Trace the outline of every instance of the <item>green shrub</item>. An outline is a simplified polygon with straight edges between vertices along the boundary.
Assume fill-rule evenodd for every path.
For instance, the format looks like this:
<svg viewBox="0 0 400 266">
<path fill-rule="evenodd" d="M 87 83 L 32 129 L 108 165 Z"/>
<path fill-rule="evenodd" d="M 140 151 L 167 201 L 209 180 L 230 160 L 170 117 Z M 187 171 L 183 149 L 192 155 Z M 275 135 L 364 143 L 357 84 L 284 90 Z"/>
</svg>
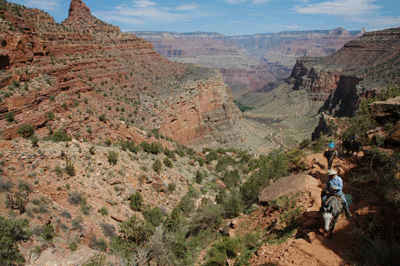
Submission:
<svg viewBox="0 0 400 266">
<path fill-rule="evenodd" d="M 94 255 L 88 262 L 81 266 L 105 266 L 106 264 L 106 259 L 105 255 L 101 254 L 96 254 L 98 255 Z"/>
<path fill-rule="evenodd" d="M 55 142 L 64 142 L 71 141 L 72 138 L 68 135 L 65 129 L 57 129 L 52 135 L 45 138 L 45 140 L 49 140 Z"/>
<path fill-rule="evenodd" d="M 43 226 L 43 230 L 42 235 L 43 239 L 47 240 L 45 241 L 50 241 L 54 238 L 55 234 L 55 230 L 52 224 L 47 224 Z"/>
<path fill-rule="evenodd" d="M 168 157 L 165 157 L 163 161 L 164 165 L 169 168 L 172 168 L 173 166 L 173 165 L 171 161 Z"/>
<path fill-rule="evenodd" d="M 195 207 L 193 199 L 189 196 L 191 195 L 185 194 L 181 199 L 178 206 L 183 213 L 187 215 L 191 213 L 194 209 Z"/>
<path fill-rule="evenodd" d="M 39 143 L 38 145 L 39 141 L 39 138 L 35 135 L 34 134 L 31 138 L 32 147 L 39 147 Z"/>
<path fill-rule="evenodd" d="M 97 250 L 101 250 L 99 251 L 105 252 L 107 248 L 107 244 L 105 240 L 103 239 L 102 238 L 97 240 L 96 236 L 93 236 L 89 245 L 92 249 Z"/>
<path fill-rule="evenodd" d="M 61 176 L 62 176 L 63 171 L 61 167 L 58 165 L 56 165 L 55 169 L 56 175 L 60 177 Z"/>
<path fill-rule="evenodd" d="M 49 112 L 48 111 L 47 116 L 49 120 L 54 120 L 55 116 L 53 112 Z"/>
<path fill-rule="evenodd" d="M 65 172 L 70 176 L 74 176 L 75 174 L 75 170 L 74 165 L 71 161 L 70 159 L 66 158 L 66 163 Z"/>
<path fill-rule="evenodd" d="M 106 147 L 107 145 L 107 147 L 111 146 L 112 143 L 110 139 L 108 138 L 107 138 L 104 143 Z"/>
<path fill-rule="evenodd" d="M 106 207 L 103 207 L 99 209 L 98 212 L 103 216 L 108 215 L 108 211 Z"/>
<path fill-rule="evenodd" d="M 112 150 L 108 152 L 108 162 L 112 165 L 116 165 L 118 161 L 118 153 L 114 151 L 112 151 Z"/>
<path fill-rule="evenodd" d="M 157 154 L 163 152 L 163 150 L 162 145 L 158 142 L 153 142 L 150 144 L 146 142 L 143 142 L 139 145 L 142 147 L 143 151 L 148 153 Z"/>
<path fill-rule="evenodd" d="M 218 153 L 214 150 L 210 150 L 208 154 L 206 156 L 207 162 L 209 163 L 213 161 L 214 160 L 218 160 Z"/>
<path fill-rule="evenodd" d="M 7 121 L 11 123 L 15 121 L 15 116 L 13 111 L 7 113 L 5 118 L 6 120 Z"/>
<path fill-rule="evenodd" d="M 143 207 L 143 198 L 140 192 L 135 192 L 137 193 L 132 194 L 130 198 L 129 197 L 130 202 L 130 206 L 132 210 L 137 211 L 141 211 Z"/>
<path fill-rule="evenodd" d="M 24 138 L 28 138 L 32 136 L 34 133 L 34 127 L 32 125 L 28 124 L 23 124 L 18 128 L 17 132 L 20 136 Z"/>
<path fill-rule="evenodd" d="M 69 193 L 68 202 L 74 205 L 82 204 L 86 204 L 86 200 L 84 196 L 81 193 L 77 192 L 71 192 L 73 193 Z"/>
<path fill-rule="evenodd" d="M 228 195 L 222 204 L 223 206 L 224 214 L 225 218 L 233 218 L 239 216 L 240 214 L 244 209 L 243 201 L 242 200 L 241 195 L 240 193 L 235 191 L 231 191 L 230 195 Z"/>
<path fill-rule="evenodd" d="M 138 245 L 142 244 L 148 241 L 150 237 L 153 233 L 153 227 L 149 224 L 144 222 L 140 220 L 135 216 L 132 216 L 130 219 L 120 224 L 120 238 L 127 241 L 135 244 Z"/>
<path fill-rule="evenodd" d="M 176 183 L 169 183 L 167 188 L 168 192 L 173 193 L 175 191 L 176 187 Z"/>
<path fill-rule="evenodd" d="M 162 164 L 160 160 L 158 159 L 156 159 L 152 165 L 153 170 L 157 173 L 161 173 L 160 172 L 162 168 Z"/>
<path fill-rule="evenodd" d="M 95 145 L 91 145 L 89 148 L 89 153 L 92 155 L 96 154 L 95 153 L 96 148 Z"/>
<path fill-rule="evenodd" d="M 24 257 L 20 254 L 18 249 L 17 242 L 22 241 L 27 241 L 31 237 L 31 233 L 29 230 L 29 224 L 27 220 L 9 220 L 0 216 L 0 247 L 1 245 L 0 254 L 0 265 L 19 265 L 25 262 Z"/>
<path fill-rule="evenodd" d="M 203 182 L 204 176 L 203 172 L 199 171 L 201 170 L 197 170 L 195 177 L 195 182 L 199 184 L 201 184 L 202 180 Z"/>
<path fill-rule="evenodd" d="M 101 114 L 100 116 L 99 114 L 99 120 L 103 122 L 106 122 L 107 119 L 105 114 Z"/>
<path fill-rule="evenodd" d="M 239 182 L 240 181 L 240 177 L 239 173 L 237 169 L 236 169 L 232 171 L 226 171 L 222 179 L 222 180 L 227 187 L 232 188 L 236 186 Z"/>
<path fill-rule="evenodd" d="M 164 214 L 162 212 L 160 208 L 156 207 L 154 208 L 145 210 L 144 212 L 143 210 L 143 215 L 146 220 L 154 226 L 156 227 L 163 223 L 164 218 Z"/>
</svg>

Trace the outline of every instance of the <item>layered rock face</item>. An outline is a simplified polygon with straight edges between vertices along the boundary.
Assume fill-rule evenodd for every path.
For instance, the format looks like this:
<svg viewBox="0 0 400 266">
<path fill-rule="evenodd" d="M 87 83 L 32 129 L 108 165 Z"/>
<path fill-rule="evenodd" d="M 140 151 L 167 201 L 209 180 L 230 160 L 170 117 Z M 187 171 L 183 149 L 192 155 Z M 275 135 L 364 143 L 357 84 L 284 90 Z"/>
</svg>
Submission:
<svg viewBox="0 0 400 266">
<path fill-rule="evenodd" d="M 170 62 L 154 51 L 152 44 L 134 35 L 121 33 L 119 28 L 105 23 L 92 16 L 88 7 L 80 0 L 72 0 L 68 18 L 61 24 L 57 24 L 48 14 L 36 9 L 27 9 L 15 4 L 5 2 L 4 8 L 0 10 L 0 88 L 0 122 L 3 129 L 3 137 L 11 138 L 16 136 L 16 128 L 22 123 L 30 123 L 37 127 L 45 127 L 47 122 L 46 112 L 60 110 L 60 105 L 51 100 L 60 95 L 73 95 L 93 90 L 107 97 L 111 96 L 119 101 L 129 102 L 136 107 L 137 115 L 132 117 L 132 122 L 148 128 L 167 127 L 161 117 L 153 116 L 159 113 L 160 106 L 158 102 L 172 91 L 176 96 L 185 99 L 185 92 L 177 88 L 186 82 L 188 72 L 185 65 Z M 4 120 L 8 113 L 19 114 L 30 111 L 32 116 L 20 116 L 17 124 L 7 124 Z M 226 92 L 216 89 L 214 97 L 225 101 Z M 194 141 L 187 136 L 185 142 Z M 219 110 L 220 105 L 214 105 L 215 110 Z M 174 140 L 176 135 L 169 135 Z M 234 115 L 228 118 L 237 119 Z M 200 136 L 191 134 L 194 138 Z M 196 80 L 191 78 L 191 83 Z M 209 130 L 215 127 L 210 126 Z M 46 106 L 45 110 L 41 106 Z"/>
<path fill-rule="evenodd" d="M 169 136 L 180 143 L 189 144 L 195 140 L 203 137 L 211 130 L 225 130 L 231 128 L 235 122 L 241 117 L 241 114 L 233 102 L 233 98 L 229 87 L 225 85 L 221 75 L 211 79 L 200 82 L 186 84 L 188 92 L 186 96 L 176 97 L 171 97 L 166 100 L 166 104 L 171 107 L 167 111 L 162 114 L 165 122 L 161 126 L 160 131 L 164 136 Z"/>
<path fill-rule="evenodd" d="M 339 28 L 329 31 L 286 32 L 239 36 L 225 36 L 221 34 L 203 32 L 189 33 L 157 32 L 134 32 L 139 36 L 151 41 L 158 52 L 173 61 L 197 63 L 207 67 L 219 68 L 222 72 L 225 82 L 232 87 L 235 99 L 239 99 L 249 93 L 256 91 L 267 91 L 276 87 L 281 83 L 283 78 L 287 78 L 298 57 L 305 56 L 325 56 L 333 54 L 347 42 L 359 37 L 364 31 L 351 34 L 343 28 Z"/>
<path fill-rule="evenodd" d="M 323 109 L 338 116 L 351 116 L 356 110 L 360 97 L 371 97 L 390 84 L 400 84 L 399 68 L 400 56 L 400 28 L 397 28 L 380 31 L 365 33 L 360 39 L 349 42 L 340 50 L 334 55 L 324 58 L 302 58 L 297 61 L 295 67 L 293 68 L 289 82 L 293 84 L 294 89 L 303 89 L 307 91 L 311 99 L 318 100 L 327 100 Z"/>
</svg>

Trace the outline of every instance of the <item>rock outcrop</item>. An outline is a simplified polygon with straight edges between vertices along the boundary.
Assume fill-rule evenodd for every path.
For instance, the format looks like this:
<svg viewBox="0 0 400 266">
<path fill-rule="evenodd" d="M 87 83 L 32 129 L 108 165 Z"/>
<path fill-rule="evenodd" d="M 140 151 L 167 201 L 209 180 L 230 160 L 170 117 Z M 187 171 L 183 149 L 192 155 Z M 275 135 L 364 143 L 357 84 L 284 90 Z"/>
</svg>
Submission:
<svg viewBox="0 0 400 266">
<path fill-rule="evenodd" d="M 211 130 L 225 130 L 232 127 L 233 125 L 241 116 L 240 112 L 233 102 L 232 94 L 230 88 L 224 84 L 221 74 L 209 80 L 187 84 L 187 95 L 182 97 L 171 97 L 166 101 L 166 105 L 169 106 L 168 110 L 162 114 L 164 121 L 161 126 L 160 131 L 163 135 L 167 136 L 181 143 L 186 144 L 203 137 Z"/>
<path fill-rule="evenodd" d="M 331 55 L 341 48 L 347 42 L 358 38 L 363 32 L 349 32 L 343 28 L 338 28 L 330 31 L 300 31 L 273 33 L 239 36 L 225 36 L 221 34 L 203 32 L 187 33 L 159 32 L 134 32 L 139 36 L 151 41 L 158 52 L 173 61 L 197 63 L 207 67 L 218 68 L 222 71 L 225 82 L 232 87 L 235 100 L 255 91 L 265 91 L 275 88 L 282 83 L 282 79 L 288 77 L 297 57 L 305 56 L 326 56 Z"/>
<path fill-rule="evenodd" d="M 133 103 L 136 107 L 136 114 L 128 121 L 150 129 L 157 127 L 169 128 L 161 118 L 168 114 L 163 112 L 163 116 L 153 117 L 161 111 L 160 99 L 173 92 L 175 98 L 184 101 L 193 101 L 192 96 L 177 88 L 184 86 L 189 75 L 196 76 L 190 79 L 190 83 L 204 82 L 184 65 L 170 62 L 154 51 L 152 44 L 132 34 L 121 33 L 118 27 L 103 22 L 91 15 L 90 10 L 81 0 L 72 0 L 68 17 L 62 24 L 58 24 L 45 12 L 35 9 L 27 9 L 19 5 L 5 2 L 5 6 L 0 12 L 0 27 L 5 30 L 0 32 L 0 125 L 3 129 L 3 138 L 12 138 L 16 136 L 16 129 L 23 123 L 31 123 L 37 128 L 45 127 L 47 122 L 46 112 L 60 111 L 62 102 L 53 100 L 61 95 L 75 95 L 89 91 L 94 91 L 106 97 L 110 96 L 120 101 Z M 213 93 L 215 103 L 224 102 L 225 106 L 233 106 L 232 99 L 227 96 L 226 89 L 223 84 L 216 84 L 225 88 L 225 90 L 209 88 Z M 18 116 L 17 123 L 8 123 L 3 119 L 11 112 Z M 222 104 L 214 104 L 206 112 L 220 112 Z M 202 134 L 192 134 L 183 141 L 189 143 Z M 195 91 L 202 87 L 195 84 L 191 87 L 193 92 L 203 96 L 204 92 Z M 227 115 L 228 124 L 238 117 Z M 203 125 L 204 132 L 219 127 L 210 125 L 206 131 Z M 171 138 L 178 140 L 183 139 L 172 133 Z M 32 114 L 28 116 L 19 115 L 28 111 Z M 201 109 L 199 100 L 197 109 Z M 175 114 L 181 110 L 174 110 Z M 46 106 L 45 110 L 40 106 Z"/>
<path fill-rule="evenodd" d="M 316 100 L 326 100 L 325 106 L 321 109 L 337 116 L 352 116 L 357 109 L 360 97 L 371 97 L 390 84 L 400 84 L 399 68 L 400 54 L 400 28 L 395 28 L 386 30 L 366 33 L 358 39 L 347 43 L 343 48 L 333 55 L 325 58 L 304 58 L 298 59 L 293 69 L 291 76 L 288 81 L 293 84 L 293 89 L 307 91 L 311 99 Z"/>
</svg>

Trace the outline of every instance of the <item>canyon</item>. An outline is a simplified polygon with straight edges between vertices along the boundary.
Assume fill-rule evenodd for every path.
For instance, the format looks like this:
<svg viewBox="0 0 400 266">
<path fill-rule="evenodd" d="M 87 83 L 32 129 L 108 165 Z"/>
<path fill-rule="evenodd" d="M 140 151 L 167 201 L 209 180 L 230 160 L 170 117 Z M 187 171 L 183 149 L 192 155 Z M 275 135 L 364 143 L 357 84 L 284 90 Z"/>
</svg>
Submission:
<svg viewBox="0 0 400 266">
<path fill-rule="evenodd" d="M 49 100 L 62 94 L 71 97 L 80 93 L 98 91 L 105 97 L 110 96 L 118 100 L 135 106 L 135 115 L 125 119 L 127 123 L 136 123 L 138 127 L 153 128 L 161 128 L 167 137 L 175 138 L 183 144 L 189 143 L 201 138 L 208 132 L 218 128 L 221 124 L 232 125 L 241 117 L 239 111 L 233 104 L 229 89 L 223 83 L 216 71 L 204 71 L 168 61 L 153 50 L 152 44 L 131 34 L 121 33 L 118 27 L 107 24 L 92 16 L 88 7 L 81 0 L 71 2 L 68 19 L 58 25 L 48 14 L 36 9 L 26 9 L 19 6 L 5 4 L 0 13 L 1 17 L 0 82 L 2 87 L 0 109 L 0 116 L 3 120 L 8 113 L 13 112 L 16 116 L 18 123 L 9 124 L 2 122 L 3 138 L 9 139 L 17 136 L 16 130 L 22 123 L 29 123 L 38 128 L 44 128 L 49 121 L 44 113 L 59 111 L 63 102 Z M 174 127 L 179 127 L 179 134 L 169 129 L 171 120 L 169 112 L 173 112 Z M 188 112 L 175 112 L 183 106 L 188 106 Z M 180 101 L 167 101 L 169 96 Z M 29 116 L 23 115 L 29 110 L 33 114 Z M 207 95 L 214 95 L 211 100 Z"/>
<path fill-rule="evenodd" d="M 307 56 L 325 56 L 332 55 L 350 41 L 358 38 L 365 33 L 365 29 L 350 32 L 341 27 L 333 30 L 298 31 L 237 36 L 227 36 L 217 33 L 199 32 L 187 33 L 165 32 L 132 32 L 153 43 L 156 51 L 172 61 L 199 64 L 207 67 L 220 69 L 227 84 L 232 87 L 234 98 L 238 100 L 245 95 L 257 91 L 266 92 L 275 88 L 284 82 L 283 80 L 289 76 L 297 58 Z"/>
</svg>

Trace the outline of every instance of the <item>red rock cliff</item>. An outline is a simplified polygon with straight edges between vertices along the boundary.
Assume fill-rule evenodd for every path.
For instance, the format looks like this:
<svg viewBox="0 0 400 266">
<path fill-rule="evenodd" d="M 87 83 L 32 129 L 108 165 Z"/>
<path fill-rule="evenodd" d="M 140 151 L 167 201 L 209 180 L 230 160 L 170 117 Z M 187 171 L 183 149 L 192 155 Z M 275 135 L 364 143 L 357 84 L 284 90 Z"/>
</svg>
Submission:
<svg viewBox="0 0 400 266">
<path fill-rule="evenodd" d="M 45 126 L 47 122 L 45 112 L 39 107 L 43 104 L 49 104 L 55 108 L 59 108 L 49 99 L 62 95 L 72 95 L 82 92 L 93 90 L 105 96 L 110 96 L 120 101 L 135 103 L 138 113 L 131 120 L 139 126 L 151 128 L 160 126 L 160 117 L 151 117 L 161 107 L 155 103 L 164 97 L 166 91 L 172 90 L 186 96 L 186 92 L 172 89 L 185 80 L 186 66 L 170 62 L 155 52 L 152 44 L 134 35 L 121 33 L 119 28 L 103 22 L 92 16 L 88 7 L 81 0 L 72 0 L 68 18 L 61 24 L 57 24 L 48 14 L 36 9 L 27 9 L 15 4 L 7 4 L 0 12 L 0 16 L 5 18 L 0 21 L 0 70 L 0 127 L 4 128 L 3 137 L 8 138 L 16 136 L 16 128 L 22 123 L 31 123 L 38 127 Z M 30 111 L 33 115 L 20 117 L 17 124 L 8 124 L 3 120 L 10 111 L 19 114 Z M 186 143 L 201 135 L 193 134 L 181 139 Z M 215 94 L 215 98 L 224 98 L 227 93 L 223 91 L 221 95 Z M 216 111 L 221 105 L 214 105 Z M 210 131 L 216 127 L 209 127 Z"/>
</svg>

